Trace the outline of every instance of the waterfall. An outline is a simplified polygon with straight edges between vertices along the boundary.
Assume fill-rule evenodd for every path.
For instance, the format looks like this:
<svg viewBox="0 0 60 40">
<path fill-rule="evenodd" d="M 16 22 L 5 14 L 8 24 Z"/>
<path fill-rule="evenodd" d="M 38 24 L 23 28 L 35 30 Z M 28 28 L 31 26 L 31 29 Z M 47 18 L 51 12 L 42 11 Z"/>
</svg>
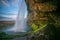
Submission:
<svg viewBox="0 0 60 40">
<path fill-rule="evenodd" d="M 14 29 L 15 32 L 26 32 L 26 27 L 28 26 L 26 24 L 27 20 L 27 16 L 26 18 L 27 14 L 27 8 L 25 2 L 25 0 L 22 0 L 22 4 L 21 4 L 19 9 L 17 18 L 16 23 Z"/>
<path fill-rule="evenodd" d="M 29 28 L 27 25 L 27 7 L 25 1 L 26 0 L 22 0 L 22 3 L 19 8 L 17 17 L 14 27 L 7 30 L 7 31 L 20 32 L 27 32 Z"/>
</svg>

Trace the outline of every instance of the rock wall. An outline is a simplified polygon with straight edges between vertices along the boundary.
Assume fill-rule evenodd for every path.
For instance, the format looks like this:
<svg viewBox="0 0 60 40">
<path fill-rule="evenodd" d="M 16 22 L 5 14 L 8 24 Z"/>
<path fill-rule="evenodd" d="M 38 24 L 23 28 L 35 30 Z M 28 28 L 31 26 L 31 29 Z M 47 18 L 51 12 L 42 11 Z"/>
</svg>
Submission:
<svg viewBox="0 0 60 40">
<path fill-rule="evenodd" d="M 55 40 L 53 39 L 55 37 L 53 36 L 55 34 L 55 30 L 57 29 L 54 26 L 60 27 L 60 23 L 59 20 L 60 20 L 60 16 L 59 15 L 60 15 L 60 12 L 59 11 L 60 9 L 59 7 L 60 7 L 59 0 L 25 0 L 26 1 L 27 7 L 28 8 L 27 10 L 28 10 L 28 25 L 30 25 L 31 27 L 34 27 L 34 26 L 31 25 L 35 25 L 35 29 L 34 28 L 32 29 L 34 31 L 39 28 L 39 27 L 48 23 L 49 26 L 47 28 L 44 29 L 42 29 L 41 31 L 39 31 L 38 35 L 36 33 L 35 36 L 33 37 L 33 39 L 32 39 L 32 37 L 30 37 L 31 39 L 30 40 Z M 41 34 L 41 31 L 42 31 L 42 33 L 43 35 L 40 35 Z M 39 34 L 40 36 L 38 36 Z M 51 30 L 51 29 L 53 29 Z M 51 25 L 52 25 L 52 26 Z M 51 27 L 50 26 L 51 26 Z M 42 30 L 43 30 L 43 31 Z"/>
</svg>

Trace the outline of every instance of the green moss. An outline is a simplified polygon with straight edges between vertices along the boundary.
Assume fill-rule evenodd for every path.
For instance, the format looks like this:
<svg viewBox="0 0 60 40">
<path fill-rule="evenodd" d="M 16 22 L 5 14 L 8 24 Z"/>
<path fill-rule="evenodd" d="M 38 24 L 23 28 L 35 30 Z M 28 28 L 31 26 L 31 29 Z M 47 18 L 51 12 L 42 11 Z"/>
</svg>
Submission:
<svg viewBox="0 0 60 40">
<path fill-rule="evenodd" d="M 31 26 L 31 27 L 33 30 L 34 31 L 38 29 L 38 26 L 33 23 Z"/>
</svg>

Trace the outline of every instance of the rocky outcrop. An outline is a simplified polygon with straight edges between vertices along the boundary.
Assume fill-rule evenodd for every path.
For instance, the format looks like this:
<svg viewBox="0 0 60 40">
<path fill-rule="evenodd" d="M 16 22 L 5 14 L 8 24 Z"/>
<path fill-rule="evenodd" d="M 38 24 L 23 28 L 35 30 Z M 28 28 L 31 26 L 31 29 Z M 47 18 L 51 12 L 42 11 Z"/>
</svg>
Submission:
<svg viewBox="0 0 60 40">
<path fill-rule="evenodd" d="M 48 24 L 53 24 L 54 26 L 59 26 L 60 27 L 60 22 L 59 21 L 60 20 L 60 16 L 57 16 L 60 15 L 59 13 L 60 13 L 59 10 L 60 10 L 59 6 L 60 7 L 59 2 L 58 2 L 59 0 L 25 0 L 26 1 L 27 7 L 28 8 L 27 10 L 28 10 L 28 25 L 32 26 L 33 28 L 34 26 L 32 26 L 34 24 L 35 25 L 35 29 L 37 27 L 37 29 L 40 28 L 40 26 L 44 25 L 48 23 Z M 42 32 L 39 31 L 38 35 L 32 38 L 35 38 L 36 37 L 36 39 L 33 40 L 49 40 L 49 37 L 45 37 L 45 36 L 49 36 L 50 34 L 48 34 L 49 32 L 52 32 L 52 34 L 51 35 L 53 35 L 54 34 L 54 32 L 52 32 L 52 30 L 49 29 L 52 28 L 49 26 L 49 27 L 47 27 L 47 29 L 41 29 L 44 30 L 43 34 L 44 34 L 41 39 L 37 39 L 37 36 L 38 36 L 38 38 L 40 38 L 41 37 L 41 35 L 39 36 L 38 35 Z M 50 38 L 50 40 L 53 40 L 53 37 L 51 36 L 52 38 Z M 46 32 L 47 30 L 50 30 L 49 32 Z M 47 38 L 47 39 L 45 39 L 45 38 Z M 53 27 L 54 30 L 54 27 Z M 45 33 L 47 33 L 45 34 Z M 58 8 L 59 8 L 59 9 Z M 58 14 L 57 13 L 58 13 Z M 34 30 L 35 31 L 35 30 Z M 47 34 L 47 35 L 46 35 Z M 45 36 L 44 36 L 45 35 Z M 44 38 L 44 39 L 43 38 Z M 31 40 L 32 40 L 32 39 Z"/>
<path fill-rule="evenodd" d="M 59 14 L 57 11 L 56 13 L 57 7 L 57 3 L 58 5 L 57 0 L 48 0 L 50 1 L 46 0 L 26 0 L 26 2 L 28 10 L 28 23 L 30 24 L 34 24 L 38 26 L 45 25 L 43 24 L 49 23 L 53 23 L 54 24 L 55 23 L 56 24 L 60 19 L 59 20 L 60 17 L 57 17 L 56 14 L 58 13 Z"/>
</svg>

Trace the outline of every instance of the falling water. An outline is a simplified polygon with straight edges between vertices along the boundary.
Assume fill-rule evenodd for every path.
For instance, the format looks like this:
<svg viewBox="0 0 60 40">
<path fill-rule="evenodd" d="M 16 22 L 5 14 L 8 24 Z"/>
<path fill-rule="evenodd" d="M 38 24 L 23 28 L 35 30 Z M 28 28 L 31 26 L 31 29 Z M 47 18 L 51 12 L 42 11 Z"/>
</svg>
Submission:
<svg viewBox="0 0 60 40">
<path fill-rule="evenodd" d="M 26 32 L 27 25 L 26 24 L 27 20 L 27 16 L 26 18 L 27 14 L 26 5 L 24 0 L 22 0 L 22 3 L 18 12 L 17 20 L 15 25 L 14 30 L 16 32 Z"/>
<path fill-rule="evenodd" d="M 15 21 L 15 26 L 14 27 L 7 30 L 7 31 L 20 32 L 27 32 L 29 28 L 27 25 L 27 9 L 26 5 L 25 0 L 22 0 L 22 2 L 19 8 L 19 9 L 16 22 Z"/>
</svg>

